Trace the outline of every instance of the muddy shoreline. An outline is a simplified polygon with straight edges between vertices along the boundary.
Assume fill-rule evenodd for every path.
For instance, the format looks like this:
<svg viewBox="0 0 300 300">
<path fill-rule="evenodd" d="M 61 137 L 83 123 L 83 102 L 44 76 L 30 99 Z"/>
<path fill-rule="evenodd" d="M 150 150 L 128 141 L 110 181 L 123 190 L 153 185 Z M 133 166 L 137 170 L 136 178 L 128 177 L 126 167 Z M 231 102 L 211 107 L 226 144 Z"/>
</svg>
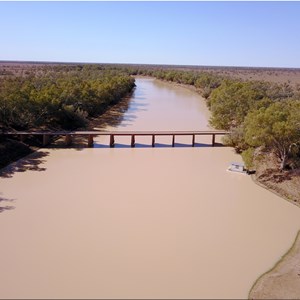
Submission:
<svg viewBox="0 0 300 300">
<path fill-rule="evenodd" d="M 300 299 L 300 283 L 299 285 L 300 277 L 300 230 L 292 246 L 288 252 L 277 262 L 273 268 L 262 275 L 258 278 L 251 289 L 249 293 L 249 299 Z"/>
</svg>

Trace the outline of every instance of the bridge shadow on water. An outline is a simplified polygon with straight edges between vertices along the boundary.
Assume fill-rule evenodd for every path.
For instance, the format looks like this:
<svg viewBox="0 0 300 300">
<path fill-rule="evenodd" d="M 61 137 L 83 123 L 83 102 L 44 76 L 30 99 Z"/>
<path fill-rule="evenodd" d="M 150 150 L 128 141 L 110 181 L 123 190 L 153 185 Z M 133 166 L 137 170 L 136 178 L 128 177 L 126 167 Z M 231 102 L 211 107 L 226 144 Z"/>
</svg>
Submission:
<svg viewBox="0 0 300 300">
<path fill-rule="evenodd" d="M 129 144 L 127 144 L 115 143 L 113 148 L 161 148 L 213 148 L 211 144 L 201 143 L 196 143 L 195 142 L 194 147 L 190 144 L 179 143 L 175 143 L 173 147 L 172 144 L 166 144 L 157 142 L 154 147 L 151 144 L 135 143 L 135 147 L 133 147 Z M 108 145 L 104 144 L 95 143 L 93 147 L 93 148 L 104 149 L 112 148 Z M 226 147 L 226 146 L 220 143 L 215 143 L 215 148 L 218 147 Z M 83 150 L 83 148 L 77 148 L 77 150 Z"/>
<path fill-rule="evenodd" d="M 43 167 L 40 166 L 46 161 L 42 158 L 44 158 L 49 155 L 49 152 L 41 150 L 32 153 L 27 156 L 22 158 L 18 161 L 14 162 L 0 170 L 0 178 L 11 178 L 15 173 L 29 171 L 44 171 L 47 169 Z"/>
</svg>

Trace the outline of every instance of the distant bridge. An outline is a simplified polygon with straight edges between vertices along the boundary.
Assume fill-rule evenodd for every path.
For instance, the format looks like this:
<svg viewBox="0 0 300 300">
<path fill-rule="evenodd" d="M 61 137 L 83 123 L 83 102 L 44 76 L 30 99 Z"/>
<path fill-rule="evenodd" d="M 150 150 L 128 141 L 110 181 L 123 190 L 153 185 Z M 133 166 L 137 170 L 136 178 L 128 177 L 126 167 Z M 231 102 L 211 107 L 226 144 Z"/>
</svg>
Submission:
<svg viewBox="0 0 300 300">
<path fill-rule="evenodd" d="M 172 147 L 176 146 L 175 145 L 175 136 L 191 136 L 191 146 L 194 147 L 195 145 L 195 136 L 211 136 L 211 142 L 212 146 L 216 146 L 215 137 L 218 135 L 224 136 L 230 133 L 227 131 L 11 131 L 9 132 L 2 132 L 1 135 L 4 136 L 12 136 L 19 137 L 21 141 L 25 141 L 26 138 L 30 136 L 41 136 L 43 146 L 47 146 L 50 142 L 50 137 L 57 136 L 61 136 L 65 138 L 65 145 L 68 146 L 72 144 L 72 138 L 76 136 L 87 136 L 87 147 L 93 147 L 94 142 L 93 138 L 97 136 L 109 136 L 109 146 L 114 148 L 115 142 L 115 136 L 129 136 L 131 139 L 130 147 L 135 147 L 135 136 L 152 136 L 152 147 L 155 147 L 155 138 L 158 136 L 172 136 Z"/>
</svg>

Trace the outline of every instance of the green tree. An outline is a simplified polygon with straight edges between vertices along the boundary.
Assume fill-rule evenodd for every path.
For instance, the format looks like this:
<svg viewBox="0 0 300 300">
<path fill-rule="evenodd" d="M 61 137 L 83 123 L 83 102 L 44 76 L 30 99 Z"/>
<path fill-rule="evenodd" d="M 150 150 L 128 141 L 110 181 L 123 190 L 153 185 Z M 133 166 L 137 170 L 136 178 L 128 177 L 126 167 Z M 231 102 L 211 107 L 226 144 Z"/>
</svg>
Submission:
<svg viewBox="0 0 300 300">
<path fill-rule="evenodd" d="M 251 108 L 253 108 L 256 102 L 262 99 L 264 95 L 261 91 L 253 88 L 251 82 L 241 82 L 229 80 L 226 80 L 216 89 L 212 92 L 209 104 L 212 115 L 210 122 L 212 126 L 219 129 L 230 130 L 231 128 L 235 128 L 239 126 L 243 123 L 245 117 Z"/>
<path fill-rule="evenodd" d="M 284 170 L 286 166 L 288 159 L 291 155 L 294 148 L 298 148 L 300 139 L 300 101 L 284 101 L 280 102 L 276 102 L 265 108 L 263 107 L 258 110 L 254 110 L 247 115 L 244 125 L 245 135 L 245 141 L 250 145 L 255 147 L 262 146 L 274 151 L 280 162 L 280 170 Z"/>
</svg>

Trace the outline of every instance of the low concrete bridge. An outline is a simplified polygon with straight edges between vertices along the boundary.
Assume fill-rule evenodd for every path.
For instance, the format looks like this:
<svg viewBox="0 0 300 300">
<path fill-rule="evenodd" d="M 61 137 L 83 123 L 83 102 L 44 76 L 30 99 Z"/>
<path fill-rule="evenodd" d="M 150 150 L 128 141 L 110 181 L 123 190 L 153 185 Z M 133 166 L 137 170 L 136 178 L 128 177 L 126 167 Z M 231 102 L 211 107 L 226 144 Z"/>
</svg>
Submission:
<svg viewBox="0 0 300 300">
<path fill-rule="evenodd" d="M 43 140 L 43 146 L 49 145 L 50 141 L 50 137 L 59 136 L 63 136 L 65 139 L 65 145 L 67 146 L 71 145 L 73 137 L 78 136 L 87 136 L 87 147 L 93 147 L 94 142 L 93 138 L 97 136 L 109 136 L 109 146 L 114 148 L 115 142 L 115 136 L 131 136 L 131 147 L 135 147 L 135 136 L 152 136 L 152 147 L 155 147 L 155 138 L 158 136 L 172 136 L 172 148 L 175 144 L 175 136 L 191 136 L 191 146 L 195 146 L 195 136 L 211 136 L 212 140 L 211 139 L 212 146 L 215 146 L 215 137 L 218 135 L 224 136 L 230 133 L 226 131 L 14 131 L 9 132 L 2 132 L 1 135 L 4 136 L 18 136 L 21 141 L 25 141 L 26 137 L 31 136 L 42 136 Z"/>
</svg>

